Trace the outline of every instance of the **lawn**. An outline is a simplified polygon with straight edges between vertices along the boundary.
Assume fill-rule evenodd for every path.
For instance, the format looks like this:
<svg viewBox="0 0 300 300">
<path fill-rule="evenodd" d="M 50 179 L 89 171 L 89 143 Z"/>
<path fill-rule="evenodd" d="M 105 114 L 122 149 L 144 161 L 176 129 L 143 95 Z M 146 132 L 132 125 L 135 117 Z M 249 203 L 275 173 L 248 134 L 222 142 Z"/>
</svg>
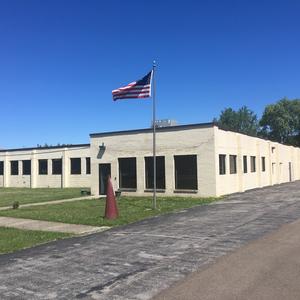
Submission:
<svg viewBox="0 0 300 300">
<path fill-rule="evenodd" d="M 51 232 L 46 232 L 26 230 L 22 230 L 10 228 L 0 227 L 0 254 L 12 252 L 25 248 L 31 247 L 35 245 L 41 244 L 49 241 L 67 237 L 71 236 L 70 234 Z"/>
<path fill-rule="evenodd" d="M 157 202 L 158 210 L 152 210 L 152 197 L 121 197 L 118 201 L 119 215 L 120 215 L 118 219 L 111 221 L 103 218 L 105 207 L 105 199 L 99 199 L 85 200 L 66 203 L 21 208 L 14 210 L 0 211 L 0 216 L 5 216 L 43 220 L 77 224 L 81 224 L 97 226 L 116 226 L 131 223 L 146 218 L 157 215 L 180 210 L 186 208 L 192 207 L 196 205 L 208 204 L 219 199 L 220 198 L 203 198 L 181 197 L 161 197 L 157 198 Z"/>
<path fill-rule="evenodd" d="M 12 206 L 13 202 L 17 201 L 21 204 L 33 203 L 65 199 L 73 198 L 81 196 L 81 188 L 38 188 L 34 189 L 26 188 L 0 188 L 0 206 Z"/>
</svg>

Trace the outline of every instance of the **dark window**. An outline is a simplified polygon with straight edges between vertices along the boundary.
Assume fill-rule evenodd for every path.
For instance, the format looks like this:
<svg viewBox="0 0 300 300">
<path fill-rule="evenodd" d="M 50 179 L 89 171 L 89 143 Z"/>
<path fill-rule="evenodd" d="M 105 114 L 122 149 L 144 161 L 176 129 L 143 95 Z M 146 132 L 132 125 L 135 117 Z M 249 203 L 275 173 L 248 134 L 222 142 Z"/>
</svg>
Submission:
<svg viewBox="0 0 300 300">
<path fill-rule="evenodd" d="M 120 188 L 123 188 L 136 189 L 137 185 L 136 165 L 136 158 L 120 158 L 118 159 L 119 165 L 119 184 Z"/>
<path fill-rule="evenodd" d="M 246 173 L 248 172 L 247 165 L 247 156 L 243 156 L 243 172 Z"/>
<path fill-rule="evenodd" d="M 62 159 L 52 159 L 52 174 L 55 175 L 61 175 L 62 173 Z"/>
<path fill-rule="evenodd" d="M 251 172 L 256 172 L 256 157 L 254 156 L 252 156 L 250 157 L 251 161 L 250 159 L 251 165 Z"/>
<path fill-rule="evenodd" d="M 262 172 L 265 172 L 266 167 L 265 166 L 265 157 L 261 157 L 262 167 Z"/>
<path fill-rule="evenodd" d="M 91 170 L 90 157 L 87 157 L 86 160 L 86 174 L 91 174 Z"/>
<path fill-rule="evenodd" d="M 71 161 L 71 174 L 81 174 L 81 158 L 72 158 L 70 159 Z"/>
<path fill-rule="evenodd" d="M 39 175 L 47 175 L 48 173 L 48 160 L 46 159 L 39 159 Z"/>
<path fill-rule="evenodd" d="M 23 159 L 22 164 L 23 175 L 31 175 L 31 160 L 24 160 Z"/>
<path fill-rule="evenodd" d="M 237 172 L 237 156 L 235 155 L 231 155 L 229 156 L 230 166 L 230 174 L 236 174 Z"/>
<path fill-rule="evenodd" d="M 165 189 L 165 157 L 161 156 L 157 157 L 156 158 L 156 187 L 159 189 Z M 154 178 L 153 173 L 154 175 L 153 168 L 153 157 L 145 157 L 145 170 L 146 188 L 149 189 L 153 189 L 154 185 L 154 181 L 153 183 Z"/>
<path fill-rule="evenodd" d="M 4 175 L 4 162 L 2 161 L 0 161 L 0 175 Z"/>
<path fill-rule="evenodd" d="M 197 181 L 197 156 L 195 155 L 181 155 L 179 156 L 174 156 L 175 164 L 175 189 L 197 190 L 198 186 Z"/>
<path fill-rule="evenodd" d="M 10 162 L 11 164 L 11 175 L 17 175 L 19 174 L 18 165 L 18 161 L 12 161 Z"/>
<path fill-rule="evenodd" d="M 219 157 L 219 174 L 222 175 L 226 174 L 226 155 L 222 154 L 220 154 Z"/>
</svg>

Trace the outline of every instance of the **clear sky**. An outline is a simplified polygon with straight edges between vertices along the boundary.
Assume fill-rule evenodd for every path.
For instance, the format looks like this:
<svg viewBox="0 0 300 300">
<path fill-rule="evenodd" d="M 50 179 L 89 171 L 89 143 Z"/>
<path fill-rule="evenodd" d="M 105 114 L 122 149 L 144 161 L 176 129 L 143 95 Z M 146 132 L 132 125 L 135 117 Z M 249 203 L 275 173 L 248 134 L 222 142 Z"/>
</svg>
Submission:
<svg viewBox="0 0 300 300">
<path fill-rule="evenodd" d="M 112 101 L 111 90 L 143 77 L 151 68 L 153 59 L 157 59 L 157 119 L 169 118 L 177 120 L 179 124 L 209 122 L 226 107 L 238 108 L 245 104 L 260 116 L 265 106 L 284 97 L 300 99 L 300 17 L 300 1 L 280 0 L 265 1 L 261 0 L 178 1 L 158 0 L 147 1 L 115 0 L 106 1 L 46 0 L 0 0 L 0 107 L 1 111 L 0 148 L 30 147 L 38 144 L 77 143 L 89 143 L 89 133 L 150 127 L 152 100 L 140 100 Z"/>
</svg>

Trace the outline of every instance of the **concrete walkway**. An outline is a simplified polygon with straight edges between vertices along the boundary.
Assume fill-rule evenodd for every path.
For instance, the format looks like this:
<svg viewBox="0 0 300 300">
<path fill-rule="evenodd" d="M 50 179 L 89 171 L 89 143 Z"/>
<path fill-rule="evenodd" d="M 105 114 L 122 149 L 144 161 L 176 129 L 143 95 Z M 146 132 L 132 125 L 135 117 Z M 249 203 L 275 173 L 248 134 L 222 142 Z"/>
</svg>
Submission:
<svg viewBox="0 0 300 300">
<path fill-rule="evenodd" d="M 148 219 L 136 223 L 89 235 L 61 240 L 10 254 L 0 255 L 0 300 L 19 299 L 113 299 L 129 299 L 144 300 L 149 299 L 184 278 L 192 272 L 205 269 L 220 258 L 265 235 L 279 229 L 283 225 L 300 219 L 300 181 L 261 189 L 230 196 L 218 202 Z M 284 281 L 287 287 L 295 282 Z M 261 264 L 267 268 L 268 259 Z M 275 288 L 276 280 L 269 284 Z M 255 299 L 264 299 L 262 294 Z M 277 275 L 270 273 L 270 278 Z M 299 278 L 297 273 L 295 278 Z"/>
<path fill-rule="evenodd" d="M 27 219 L 18 218 L 4 217 L 0 217 L 0 226 L 11 228 L 23 229 L 28 230 L 35 230 L 44 231 L 59 232 L 77 234 L 86 234 L 90 233 L 99 232 L 109 229 L 111 227 L 104 226 L 100 227 L 84 225 L 70 224 L 55 222 L 44 221 Z"/>
<path fill-rule="evenodd" d="M 106 197 L 104 196 L 83 196 L 85 197 L 80 197 L 74 198 L 57 200 L 42 202 L 31 203 L 23 204 L 20 205 L 19 208 L 36 206 L 45 205 L 57 204 L 62 203 L 77 201 L 84 200 L 99 199 L 97 198 Z M 13 209 L 12 208 L 12 206 L 6 206 L 4 207 L 0 207 L 0 211 L 3 210 Z"/>
</svg>

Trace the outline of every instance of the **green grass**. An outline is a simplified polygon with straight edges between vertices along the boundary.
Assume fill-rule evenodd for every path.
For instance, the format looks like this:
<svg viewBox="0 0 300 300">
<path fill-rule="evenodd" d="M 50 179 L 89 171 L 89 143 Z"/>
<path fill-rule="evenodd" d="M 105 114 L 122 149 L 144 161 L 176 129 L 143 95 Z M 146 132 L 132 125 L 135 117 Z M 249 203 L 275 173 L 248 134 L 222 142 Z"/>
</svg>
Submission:
<svg viewBox="0 0 300 300">
<path fill-rule="evenodd" d="M 81 196 L 80 192 L 81 188 L 38 188 L 34 189 L 26 188 L 0 188 L 0 206 L 11 206 L 14 201 L 18 201 L 20 205 L 23 204 L 41 202 L 57 200 L 73 198 Z"/>
<path fill-rule="evenodd" d="M 73 202 L 49 205 L 21 208 L 14 210 L 0 211 L 0 215 L 3 216 L 26 218 L 38 220 L 43 220 L 77 224 L 82 224 L 98 226 L 116 226 L 130 223 L 149 217 L 156 215 L 175 211 L 197 205 L 206 204 L 215 201 L 220 198 L 202 198 L 180 197 L 162 197 L 157 199 L 158 210 L 152 210 L 152 199 L 149 197 L 121 197 L 118 202 L 119 214 L 119 218 L 115 220 L 107 220 L 103 218 L 105 207 L 105 199 L 98 199 L 77 201 Z"/>
<path fill-rule="evenodd" d="M 12 252 L 22 249 L 30 247 L 50 241 L 71 236 L 70 234 L 51 232 L 46 232 L 26 230 L 22 230 L 10 228 L 0 227 L 0 254 Z"/>
</svg>

